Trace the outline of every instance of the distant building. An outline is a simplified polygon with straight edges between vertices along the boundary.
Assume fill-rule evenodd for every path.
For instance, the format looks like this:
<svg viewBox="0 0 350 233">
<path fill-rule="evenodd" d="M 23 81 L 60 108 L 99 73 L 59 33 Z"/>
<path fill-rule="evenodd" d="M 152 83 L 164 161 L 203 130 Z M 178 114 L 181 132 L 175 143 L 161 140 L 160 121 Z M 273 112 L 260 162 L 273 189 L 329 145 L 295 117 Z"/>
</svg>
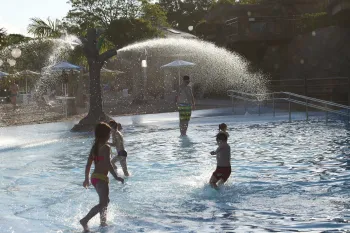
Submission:
<svg viewBox="0 0 350 233">
<path fill-rule="evenodd" d="M 170 28 L 162 28 L 160 29 L 163 33 L 164 37 L 169 38 L 179 38 L 192 39 L 196 39 L 197 37 L 195 35 L 188 33 L 180 31 L 176 29 Z"/>
<path fill-rule="evenodd" d="M 324 11 L 326 11 L 327 4 L 327 0 L 267 0 L 262 4 L 256 4 L 252 5 L 248 4 L 237 4 L 235 5 L 227 3 L 228 4 L 221 4 L 214 8 L 207 14 L 206 19 L 208 21 L 225 21 L 235 17 L 242 17 L 246 16 L 257 17 L 262 17 L 269 16 L 267 17 L 277 16 L 290 17 L 304 14 L 309 13 L 314 13 Z"/>
<path fill-rule="evenodd" d="M 343 24 L 347 26 L 349 26 L 350 24 L 350 16 L 349 18 L 350 10 L 350 1 L 348 0 L 328 0 L 328 9 L 329 15 L 331 15 L 339 24 Z"/>
</svg>

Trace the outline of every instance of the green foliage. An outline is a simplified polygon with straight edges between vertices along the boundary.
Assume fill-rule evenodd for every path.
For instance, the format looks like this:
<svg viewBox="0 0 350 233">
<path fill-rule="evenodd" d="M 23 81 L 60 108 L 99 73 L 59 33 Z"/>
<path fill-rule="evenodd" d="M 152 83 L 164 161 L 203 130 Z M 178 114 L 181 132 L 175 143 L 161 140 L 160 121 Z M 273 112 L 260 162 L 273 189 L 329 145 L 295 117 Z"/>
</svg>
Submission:
<svg viewBox="0 0 350 233">
<path fill-rule="evenodd" d="M 46 62 L 52 52 L 54 44 L 51 40 L 35 39 L 23 44 L 15 45 L 20 49 L 22 53 L 20 57 L 16 59 L 16 64 L 14 67 L 10 67 L 8 63 L 4 63 L 3 68 L 9 72 L 25 70 L 40 71 L 43 67 L 47 65 Z M 0 57 L 6 61 L 6 58 L 12 58 L 11 54 L 12 46 L 10 46 L 0 51 Z"/>
<path fill-rule="evenodd" d="M 310 14 L 305 14 L 301 16 L 301 17 L 298 21 L 297 28 L 298 26 L 298 30 L 302 33 L 305 33 L 313 31 L 319 28 L 323 28 L 332 25 L 332 21 L 331 19 L 326 12 L 322 12 L 318 13 Z"/>
<path fill-rule="evenodd" d="M 122 18 L 113 21 L 109 26 L 105 33 L 107 39 L 119 48 L 121 48 L 129 44 L 140 40 L 152 38 L 156 36 L 160 35 L 157 29 L 152 26 L 150 22 L 142 19 L 132 19 Z"/>
<path fill-rule="evenodd" d="M 139 13 L 141 5 L 138 0 L 127 0 L 129 1 L 121 0 L 69 0 L 72 9 L 68 13 L 65 19 L 67 25 L 76 31 L 80 27 L 82 31 L 86 31 L 89 28 L 95 28 L 100 27 L 107 28 L 111 23 L 113 21 L 120 18 L 135 18 Z"/>
<path fill-rule="evenodd" d="M 20 34 L 10 34 L 6 37 L 5 41 L 6 39 L 6 46 L 9 46 L 18 44 L 30 41 L 32 39 L 29 37 L 27 37 Z"/>
<path fill-rule="evenodd" d="M 167 19 L 166 13 L 159 4 L 152 4 L 146 1 L 145 0 L 142 4 L 142 7 L 141 18 L 145 20 L 145 21 L 149 21 L 153 27 L 162 27 L 169 26 Z"/>
<path fill-rule="evenodd" d="M 205 16 L 210 8 L 215 2 L 214 0 L 182 0 L 184 1 L 178 0 L 159 0 L 159 5 L 167 12 L 167 16 L 169 24 L 173 27 L 187 32 L 188 26 L 194 26 L 198 24 Z"/>
<path fill-rule="evenodd" d="M 28 33 L 32 33 L 35 37 L 39 37 L 43 38 L 45 37 L 58 38 L 62 35 L 63 29 L 63 25 L 61 21 L 57 19 L 56 20 L 52 20 L 49 18 L 45 21 L 39 18 L 31 18 L 30 20 L 31 22 L 28 27 Z"/>
<path fill-rule="evenodd" d="M 0 49 L 4 46 L 6 45 L 6 40 L 5 40 L 7 35 L 6 30 L 4 28 L 0 28 Z"/>
</svg>

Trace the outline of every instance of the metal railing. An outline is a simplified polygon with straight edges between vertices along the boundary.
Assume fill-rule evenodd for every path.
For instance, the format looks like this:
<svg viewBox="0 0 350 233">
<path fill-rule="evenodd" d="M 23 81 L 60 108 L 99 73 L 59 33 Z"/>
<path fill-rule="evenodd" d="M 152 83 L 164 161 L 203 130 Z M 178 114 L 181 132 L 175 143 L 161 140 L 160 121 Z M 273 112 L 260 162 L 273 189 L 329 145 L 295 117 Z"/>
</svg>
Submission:
<svg viewBox="0 0 350 233">
<path fill-rule="evenodd" d="M 230 96 L 232 103 L 232 111 L 234 112 L 235 108 L 234 99 L 244 100 L 245 112 L 246 110 L 246 101 L 258 103 L 258 111 L 259 117 L 261 114 L 261 105 L 265 102 L 271 101 L 273 108 L 273 115 L 275 118 L 276 112 L 276 103 L 279 101 L 284 101 L 288 102 L 289 122 L 291 122 L 291 118 L 292 110 L 291 105 L 292 103 L 300 105 L 305 106 L 306 118 L 307 122 L 309 119 L 309 108 L 317 109 L 326 112 L 326 122 L 328 122 L 329 117 L 329 113 L 347 117 L 347 123 L 349 123 L 350 117 L 350 106 L 339 104 L 332 102 L 314 98 L 301 95 L 289 92 L 278 92 L 259 94 L 248 93 L 232 90 L 228 90 L 227 94 Z"/>
<path fill-rule="evenodd" d="M 300 79 L 289 79 L 273 80 L 269 80 L 267 85 L 270 91 L 275 91 L 290 92 L 310 97 L 327 100 L 333 102 L 335 101 L 346 105 L 350 105 L 350 77 L 331 77 L 329 78 L 316 78 L 306 79 L 308 78 Z"/>
</svg>

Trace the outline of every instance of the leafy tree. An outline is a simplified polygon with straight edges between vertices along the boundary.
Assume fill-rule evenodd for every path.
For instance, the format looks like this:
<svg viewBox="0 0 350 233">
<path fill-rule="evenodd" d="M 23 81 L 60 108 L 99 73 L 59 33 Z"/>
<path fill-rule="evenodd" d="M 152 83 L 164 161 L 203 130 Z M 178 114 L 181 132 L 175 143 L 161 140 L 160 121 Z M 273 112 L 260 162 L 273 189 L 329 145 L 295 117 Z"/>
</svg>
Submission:
<svg viewBox="0 0 350 233">
<path fill-rule="evenodd" d="M 5 29 L 4 28 L 0 28 L 0 47 L 1 49 L 4 45 L 5 47 L 6 42 L 5 39 L 7 34 Z"/>
<path fill-rule="evenodd" d="M 13 44 L 20 49 L 22 53 L 20 57 L 16 59 L 16 64 L 14 67 L 10 67 L 8 63 L 5 62 L 3 66 L 5 70 L 11 71 L 15 69 L 18 71 L 29 69 L 27 70 L 39 71 L 48 64 L 46 62 L 48 58 L 52 52 L 54 46 L 53 41 L 38 39 L 34 39 L 36 40 L 31 40 L 26 43 L 21 43 Z M 12 58 L 11 53 L 13 46 L 8 46 L 0 51 L 0 57 L 7 58 Z"/>
<path fill-rule="evenodd" d="M 20 44 L 24 42 L 27 42 L 31 40 L 32 38 L 24 36 L 20 34 L 10 34 L 6 37 L 5 41 L 6 39 L 6 46 L 8 46 Z"/>
<path fill-rule="evenodd" d="M 68 32 L 74 32 L 81 35 L 81 40 L 83 44 L 82 51 L 87 61 L 89 67 L 90 85 L 90 107 L 88 115 L 83 119 L 71 130 L 77 131 L 89 129 L 100 121 L 110 119 L 103 111 L 100 82 L 100 71 L 107 60 L 117 54 L 117 49 L 141 39 L 150 38 L 160 34 L 155 26 L 160 26 L 166 23 L 165 14 L 160 8 L 146 1 L 132 0 L 69 0 L 72 8 L 67 15 L 64 23 Z M 79 58 L 78 53 L 74 58 Z M 86 35 L 83 31 L 87 31 Z"/>
<path fill-rule="evenodd" d="M 166 13 L 159 4 L 153 4 L 149 3 L 146 1 L 145 0 L 142 4 L 142 7 L 141 18 L 145 20 L 146 21 L 150 22 L 153 27 L 160 27 L 169 26 L 168 22 L 167 21 L 167 17 Z"/>
<path fill-rule="evenodd" d="M 194 26 L 200 22 L 205 16 L 210 8 L 215 2 L 214 0 L 182 0 L 184 1 L 178 0 L 159 0 L 160 6 L 167 12 L 167 16 L 169 24 L 173 27 L 177 28 L 181 30 L 187 30 L 188 26 Z"/>
<path fill-rule="evenodd" d="M 83 30 L 90 28 L 98 27 L 107 28 L 111 22 L 119 18 L 125 17 L 128 18 L 133 18 L 137 16 L 139 12 L 141 5 L 138 0 L 68 0 L 72 8 L 68 13 L 65 19 L 67 23 L 71 27 L 79 28 L 79 27 Z"/>
<path fill-rule="evenodd" d="M 100 121 L 106 121 L 110 118 L 103 112 L 102 104 L 102 100 L 100 78 L 101 69 L 106 61 L 117 54 L 117 48 L 111 49 L 101 54 L 100 53 L 98 44 L 98 40 L 101 35 L 104 31 L 93 29 L 89 29 L 86 37 L 82 37 L 81 40 L 83 44 L 83 52 L 88 62 L 89 67 L 90 87 L 90 106 L 89 110 L 88 115 L 81 120 L 78 124 L 73 127 L 72 131 L 83 131 L 90 130 Z"/>
<path fill-rule="evenodd" d="M 106 35 L 107 39 L 120 48 L 125 46 L 136 41 L 155 37 L 159 34 L 158 30 L 152 26 L 150 22 L 142 19 L 130 19 L 122 18 L 124 19 L 119 19 L 112 22 L 108 29 L 107 28 Z M 118 28 L 118 30 L 114 29 Z"/>
<path fill-rule="evenodd" d="M 57 19 L 56 20 L 52 20 L 49 18 L 45 21 L 39 18 L 30 18 L 31 22 L 28 27 L 28 33 L 30 33 L 37 37 L 42 37 L 40 38 L 46 37 L 50 37 L 57 38 L 61 37 L 61 36 L 63 32 L 63 25 L 61 21 Z"/>
<path fill-rule="evenodd" d="M 159 4 L 167 14 L 168 21 L 171 26 L 173 27 L 177 27 L 179 24 L 179 22 L 178 22 L 182 15 L 180 10 L 181 0 L 159 0 Z"/>
</svg>

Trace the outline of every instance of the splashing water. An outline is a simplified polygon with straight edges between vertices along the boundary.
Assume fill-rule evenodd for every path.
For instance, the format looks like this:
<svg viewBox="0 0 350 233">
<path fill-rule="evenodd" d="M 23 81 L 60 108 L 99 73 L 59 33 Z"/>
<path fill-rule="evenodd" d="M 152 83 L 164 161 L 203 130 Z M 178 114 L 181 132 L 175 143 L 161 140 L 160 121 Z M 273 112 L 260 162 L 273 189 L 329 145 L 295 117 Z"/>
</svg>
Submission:
<svg viewBox="0 0 350 233">
<path fill-rule="evenodd" d="M 6 61 L 7 60 L 10 66 L 15 66 L 15 70 L 19 71 L 17 66 L 16 68 L 16 63 L 21 64 L 25 69 L 37 71 L 41 70 L 41 76 L 36 85 L 35 92 L 35 96 L 41 96 L 45 92 L 47 88 L 56 84 L 59 79 L 59 72 L 53 72 L 50 68 L 54 65 L 60 61 L 67 59 L 69 52 L 73 50 L 77 45 L 81 45 L 81 41 L 77 37 L 73 35 L 65 35 L 58 39 L 49 38 L 41 39 L 36 39 L 11 46 L 4 48 L 0 53 L 2 60 Z M 13 50 L 17 50 L 21 52 L 21 57 L 18 57 L 16 61 L 13 58 Z"/>
<path fill-rule="evenodd" d="M 134 57 L 138 60 L 132 63 L 136 67 L 140 67 L 139 60 L 140 55 L 147 53 L 147 59 L 151 60 L 150 64 L 156 64 L 157 70 L 152 74 L 148 69 L 149 76 L 155 76 L 157 72 L 161 71 L 160 66 L 164 65 L 174 60 L 185 60 L 197 64 L 193 67 L 188 68 L 180 67 L 182 74 L 190 74 L 193 82 L 199 84 L 204 94 L 215 93 L 226 93 L 227 89 L 232 89 L 255 93 L 266 93 L 265 78 L 261 73 L 250 73 L 248 70 L 248 62 L 242 57 L 223 48 L 218 47 L 211 43 L 194 39 L 179 39 L 169 38 L 167 39 L 154 39 L 130 45 L 118 50 L 118 57 L 125 59 L 130 59 L 130 54 L 139 54 Z"/>
<path fill-rule="evenodd" d="M 71 35 L 66 35 L 58 39 L 51 39 L 54 44 L 52 52 L 48 58 L 44 68 L 42 70 L 42 76 L 37 86 L 37 94 L 41 95 L 46 89 L 47 85 L 51 85 L 57 83 L 57 80 L 58 82 L 60 76 L 60 72 L 56 72 L 51 70 L 52 65 L 53 66 L 60 61 L 65 60 L 67 59 L 65 59 L 70 51 L 74 50 L 74 49 L 76 45 L 80 45 L 82 44 L 80 40 L 75 36 Z"/>
</svg>

